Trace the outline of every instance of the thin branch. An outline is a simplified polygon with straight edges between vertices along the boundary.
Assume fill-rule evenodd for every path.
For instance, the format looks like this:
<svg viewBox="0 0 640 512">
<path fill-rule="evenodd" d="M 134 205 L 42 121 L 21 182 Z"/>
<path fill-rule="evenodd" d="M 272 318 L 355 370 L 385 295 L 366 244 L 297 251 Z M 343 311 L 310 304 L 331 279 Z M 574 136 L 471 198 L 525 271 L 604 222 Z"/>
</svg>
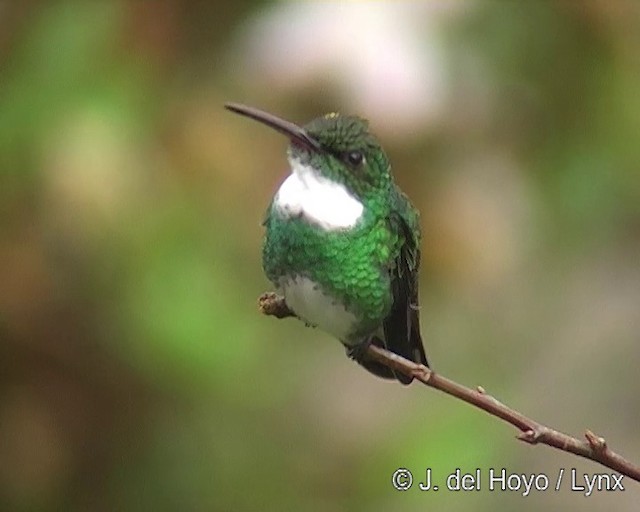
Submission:
<svg viewBox="0 0 640 512">
<path fill-rule="evenodd" d="M 369 357 L 428 386 L 460 399 L 493 415 L 516 427 L 520 432 L 516 438 L 530 444 L 543 444 L 595 461 L 636 481 L 640 481 L 640 467 L 627 460 L 610 449 L 605 439 L 587 429 L 584 435 L 587 441 L 583 441 L 551 428 L 531 419 L 502 403 L 479 387 L 475 390 L 464 386 L 434 372 L 428 368 L 372 344 L 367 348 Z M 288 307 L 283 297 L 271 292 L 262 295 L 259 300 L 259 309 L 263 314 L 283 318 L 296 316 Z"/>
</svg>

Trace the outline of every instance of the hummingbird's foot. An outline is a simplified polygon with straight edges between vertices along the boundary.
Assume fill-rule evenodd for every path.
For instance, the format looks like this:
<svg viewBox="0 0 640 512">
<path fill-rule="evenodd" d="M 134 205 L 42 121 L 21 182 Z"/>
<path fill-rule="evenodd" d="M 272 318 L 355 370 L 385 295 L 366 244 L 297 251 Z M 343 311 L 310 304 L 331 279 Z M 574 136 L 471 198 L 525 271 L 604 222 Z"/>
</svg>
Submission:
<svg viewBox="0 0 640 512">
<path fill-rule="evenodd" d="M 382 340 L 375 336 L 372 336 L 359 343 L 354 345 L 345 345 L 347 356 L 355 361 L 370 372 L 379 377 L 387 379 L 394 379 L 396 376 L 391 368 L 371 359 L 368 354 L 368 348 L 371 343 L 384 349 L 385 346 Z"/>
<path fill-rule="evenodd" d="M 344 345 L 346 350 L 347 356 L 355 361 L 359 361 L 367 357 L 367 350 L 369 346 L 372 342 L 372 338 L 370 337 L 359 343 L 354 345 Z"/>
</svg>

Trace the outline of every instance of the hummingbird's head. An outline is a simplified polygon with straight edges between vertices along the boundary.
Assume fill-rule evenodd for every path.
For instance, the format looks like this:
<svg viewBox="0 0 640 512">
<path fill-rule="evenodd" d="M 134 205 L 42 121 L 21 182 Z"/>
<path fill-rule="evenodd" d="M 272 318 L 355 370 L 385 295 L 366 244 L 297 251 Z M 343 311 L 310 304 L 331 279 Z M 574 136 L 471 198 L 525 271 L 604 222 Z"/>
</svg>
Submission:
<svg viewBox="0 0 640 512">
<path fill-rule="evenodd" d="M 331 113 L 317 118 L 302 127 L 262 111 L 238 104 L 225 104 L 227 109 L 263 123 L 288 136 L 291 142 L 288 151 L 288 157 L 294 172 L 303 173 L 311 172 L 319 176 L 344 185 L 356 196 L 362 198 L 388 189 L 391 184 L 390 166 L 383 150 L 376 138 L 369 131 L 367 121 L 362 118 Z"/>
</svg>

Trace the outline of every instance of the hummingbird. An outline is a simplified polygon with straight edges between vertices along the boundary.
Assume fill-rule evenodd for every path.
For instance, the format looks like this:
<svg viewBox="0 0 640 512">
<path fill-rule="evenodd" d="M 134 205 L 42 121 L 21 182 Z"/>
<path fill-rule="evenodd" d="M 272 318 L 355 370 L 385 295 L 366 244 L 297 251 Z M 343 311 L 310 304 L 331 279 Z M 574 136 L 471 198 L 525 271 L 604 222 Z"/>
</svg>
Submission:
<svg viewBox="0 0 640 512">
<path fill-rule="evenodd" d="M 420 259 L 420 229 L 418 212 L 394 181 L 388 159 L 379 142 L 369 130 L 368 121 L 359 117 L 330 113 L 315 119 L 302 127 L 256 108 L 234 103 L 225 103 L 226 109 L 259 122 L 285 135 L 289 140 L 287 158 L 291 173 L 283 182 L 270 203 L 263 223 L 266 229 L 262 255 L 263 268 L 267 277 L 284 297 L 289 308 L 307 325 L 317 327 L 338 339 L 345 347 L 348 356 L 377 376 L 409 384 L 413 379 L 367 357 L 367 347 L 372 343 L 417 363 L 428 366 L 419 327 L 418 274 Z"/>
</svg>

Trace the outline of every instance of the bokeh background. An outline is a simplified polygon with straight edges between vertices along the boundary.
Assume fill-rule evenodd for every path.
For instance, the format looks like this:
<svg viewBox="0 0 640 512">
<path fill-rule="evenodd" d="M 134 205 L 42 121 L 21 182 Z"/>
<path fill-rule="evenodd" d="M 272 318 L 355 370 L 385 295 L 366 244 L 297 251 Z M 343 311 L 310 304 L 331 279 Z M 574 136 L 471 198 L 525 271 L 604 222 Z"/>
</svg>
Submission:
<svg viewBox="0 0 640 512">
<path fill-rule="evenodd" d="M 263 211 L 287 171 L 282 136 L 223 110 L 223 101 L 242 101 L 301 123 L 334 110 L 366 116 L 388 152 L 398 181 L 421 211 L 424 236 L 421 281 L 422 319 L 427 351 L 437 370 L 467 385 L 483 385 L 489 392 L 540 421 L 579 436 L 587 427 L 606 437 L 616 450 L 640 462 L 638 378 L 640 309 L 640 3 L 596 0 L 587 2 L 199 2 L 0 2 L 0 511 L 417 510 L 461 510 L 637 510 L 640 486 L 627 480 L 625 493 L 599 493 L 587 499 L 567 488 L 520 497 L 521 492 L 395 492 L 390 474 L 400 465 L 414 470 L 418 480 L 428 466 L 438 480 L 456 469 L 506 468 L 509 472 L 547 474 L 553 483 L 560 468 L 591 474 L 607 469 L 561 452 L 516 442 L 514 429 L 469 406 L 418 385 L 404 387 L 372 377 L 346 358 L 338 342 L 293 320 L 280 321 L 258 315 L 255 298 L 270 287 L 260 268 Z"/>
</svg>

